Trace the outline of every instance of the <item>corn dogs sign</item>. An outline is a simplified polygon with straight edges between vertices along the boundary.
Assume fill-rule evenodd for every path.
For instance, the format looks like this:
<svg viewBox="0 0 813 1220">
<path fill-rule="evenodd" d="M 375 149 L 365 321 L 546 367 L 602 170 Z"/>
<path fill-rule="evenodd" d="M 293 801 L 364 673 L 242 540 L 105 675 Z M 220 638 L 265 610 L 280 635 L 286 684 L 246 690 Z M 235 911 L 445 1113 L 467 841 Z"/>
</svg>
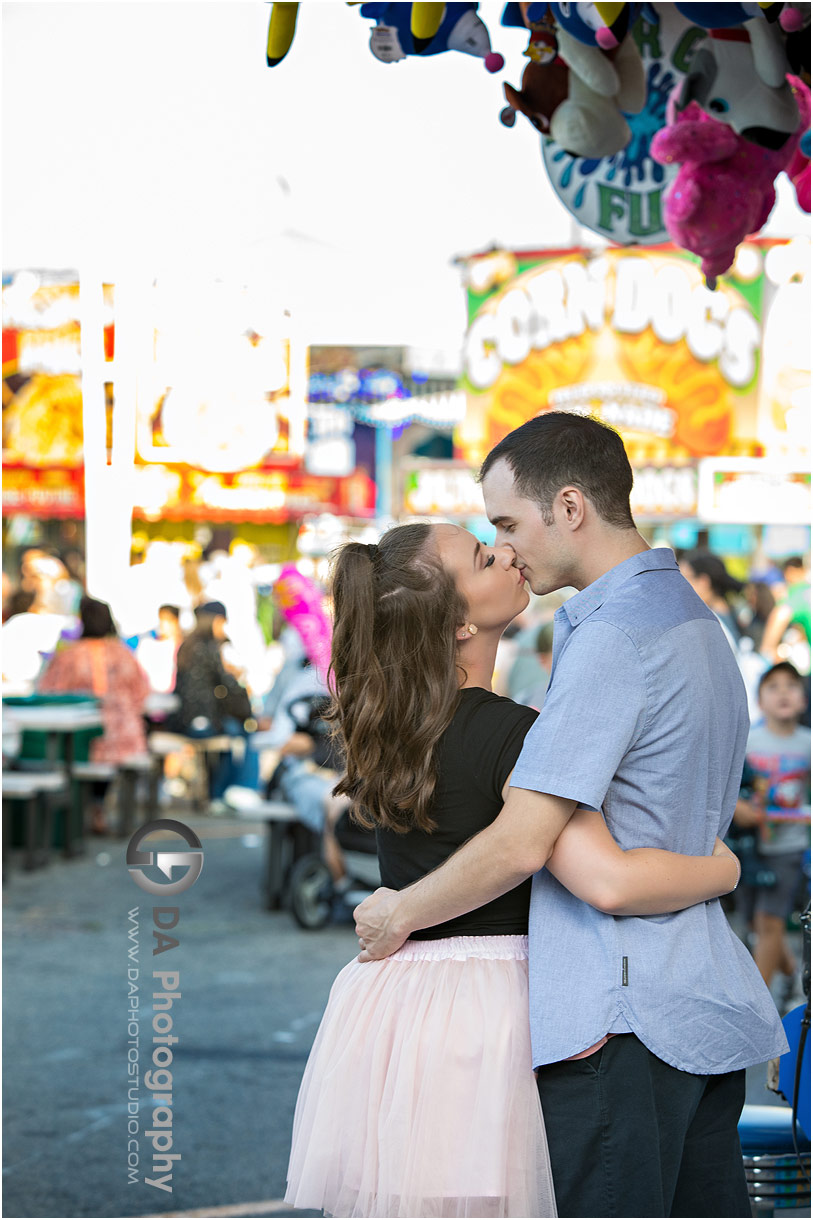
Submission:
<svg viewBox="0 0 813 1220">
<path fill-rule="evenodd" d="M 711 293 L 694 261 L 670 246 L 644 250 L 552 251 L 526 255 L 500 253 L 473 259 L 468 264 L 470 322 L 465 340 L 464 375 L 469 410 L 457 438 L 467 461 L 477 464 L 488 449 L 509 431 L 545 409 L 564 409 L 596 414 L 619 429 L 628 440 L 661 445 L 667 457 L 691 458 L 722 453 L 733 442 L 751 440 L 756 434 L 756 390 L 760 360 L 762 279 L 760 250 L 754 246 L 749 281 L 728 277 Z"/>
</svg>

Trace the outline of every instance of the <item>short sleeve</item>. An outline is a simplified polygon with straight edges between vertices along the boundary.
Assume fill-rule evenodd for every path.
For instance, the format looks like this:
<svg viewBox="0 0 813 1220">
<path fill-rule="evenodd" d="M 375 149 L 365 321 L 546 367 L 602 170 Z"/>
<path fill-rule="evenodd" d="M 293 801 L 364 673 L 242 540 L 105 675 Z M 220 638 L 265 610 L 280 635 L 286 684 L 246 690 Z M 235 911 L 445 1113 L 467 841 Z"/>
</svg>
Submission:
<svg viewBox="0 0 813 1220">
<path fill-rule="evenodd" d="M 478 789 L 501 804 L 503 788 L 517 761 L 526 736 L 539 715 L 534 709 L 515 703 L 510 699 L 493 696 L 471 708 L 461 727 L 464 735 L 466 760 L 472 769 L 472 777 Z"/>
<path fill-rule="evenodd" d="M 541 713 L 527 737 L 512 778 L 512 786 L 547 793 L 599 810 L 619 766 L 645 725 L 647 708 L 646 685 L 641 659 L 635 646 L 625 631 L 600 619 L 582 623 L 566 642 L 555 665 L 552 681 Z"/>
</svg>

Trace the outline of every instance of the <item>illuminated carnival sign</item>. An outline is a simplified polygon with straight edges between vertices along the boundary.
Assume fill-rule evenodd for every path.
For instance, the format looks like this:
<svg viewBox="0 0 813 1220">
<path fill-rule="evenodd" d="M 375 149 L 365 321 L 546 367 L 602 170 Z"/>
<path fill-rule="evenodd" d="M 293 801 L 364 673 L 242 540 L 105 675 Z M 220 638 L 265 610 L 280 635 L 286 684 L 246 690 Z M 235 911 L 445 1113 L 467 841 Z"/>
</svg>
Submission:
<svg viewBox="0 0 813 1220">
<path fill-rule="evenodd" d="M 761 334 L 762 258 L 755 247 L 756 270 L 747 282 L 726 276 L 714 293 L 707 288 L 695 261 L 670 246 L 644 250 L 556 251 L 512 255 L 513 266 L 501 254 L 472 259 L 469 292 L 470 322 L 464 345 L 464 383 L 469 401 L 466 419 L 456 433 L 462 457 L 475 466 L 503 435 L 540 412 L 556 408 L 596 415 L 617 428 L 627 440 L 661 447 L 659 463 L 722 453 L 735 439 L 755 437 Z M 489 281 L 482 264 L 499 260 L 497 276 Z"/>
</svg>

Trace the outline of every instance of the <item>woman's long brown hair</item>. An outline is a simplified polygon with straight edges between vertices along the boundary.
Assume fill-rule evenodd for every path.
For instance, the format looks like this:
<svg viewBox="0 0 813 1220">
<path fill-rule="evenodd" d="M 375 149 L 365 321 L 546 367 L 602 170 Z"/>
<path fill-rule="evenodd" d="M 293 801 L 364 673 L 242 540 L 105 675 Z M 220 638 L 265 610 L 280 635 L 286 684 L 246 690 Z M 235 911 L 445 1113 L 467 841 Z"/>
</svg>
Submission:
<svg viewBox="0 0 813 1220">
<path fill-rule="evenodd" d="M 443 569 L 428 525 L 414 524 L 392 528 L 375 547 L 353 542 L 343 547 L 335 560 L 332 585 L 334 616 L 331 670 L 332 708 L 328 716 L 336 723 L 346 758 L 346 772 L 335 791 L 350 796 L 355 820 L 368 827 L 385 827 L 400 833 L 415 828 L 430 832 L 435 826 L 430 811 L 437 778 L 436 748 L 458 705 L 459 683 L 456 662 L 456 631 L 466 618 L 466 607 L 450 575 Z"/>
</svg>

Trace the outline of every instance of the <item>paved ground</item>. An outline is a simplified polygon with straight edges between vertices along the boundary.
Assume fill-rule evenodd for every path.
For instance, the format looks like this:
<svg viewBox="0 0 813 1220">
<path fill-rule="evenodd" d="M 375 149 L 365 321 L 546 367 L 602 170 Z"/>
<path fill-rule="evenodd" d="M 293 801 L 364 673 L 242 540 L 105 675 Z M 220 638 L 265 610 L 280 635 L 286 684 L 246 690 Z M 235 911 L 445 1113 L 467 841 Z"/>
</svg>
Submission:
<svg viewBox="0 0 813 1220">
<path fill-rule="evenodd" d="M 194 887 L 174 899 L 154 900 L 178 905 L 177 946 L 153 959 L 152 900 L 131 881 L 120 842 L 96 844 L 85 860 L 57 861 L 47 870 L 11 874 L 5 891 L 4 1028 L 5 1163 L 3 1213 L 8 1216 L 125 1216 L 227 1207 L 232 1215 L 291 1215 L 282 1203 L 290 1128 L 299 1079 L 334 975 L 356 950 L 352 927 L 303 934 L 288 914 L 263 911 L 258 897 L 262 841 L 244 825 L 184 818 L 204 839 L 205 866 Z M 143 1184 L 151 1165 L 149 1089 L 141 1088 L 139 1183 L 127 1185 L 128 912 L 138 907 L 142 1004 L 152 994 L 152 969 L 179 970 L 181 998 L 173 1003 L 174 1151 L 180 1152 L 169 1193 Z M 152 1051 L 151 1011 L 140 1033 Z"/>
<path fill-rule="evenodd" d="M 258 893 L 263 841 L 250 825 L 180 815 L 204 839 L 205 867 L 195 886 L 173 899 L 152 899 L 134 884 L 124 863 L 123 843 L 95 840 L 87 857 L 69 862 L 56 858 L 49 868 L 29 874 L 11 870 L 4 893 L 4 1048 L 5 1152 L 3 1215 L 20 1217 L 191 1214 L 210 1216 L 291 1216 L 282 1203 L 290 1128 L 299 1079 L 334 975 L 356 950 L 351 926 L 304 934 L 287 914 L 263 911 Z M 152 969 L 179 970 L 181 998 L 173 1002 L 173 1151 L 181 1153 L 173 1168 L 172 1194 L 144 1184 L 151 1169 L 149 1090 L 142 1086 L 135 1184 L 127 1184 L 128 913 L 138 908 L 128 926 L 137 928 L 142 1005 L 152 996 Z M 178 906 L 177 946 L 153 958 L 153 901 Z M 748 1100 L 765 1104 L 776 1099 L 764 1089 L 764 1071 L 750 1073 Z M 152 1053 L 151 1011 L 142 1022 L 140 1037 Z M 142 1051 L 141 1072 L 150 1066 Z"/>
</svg>

